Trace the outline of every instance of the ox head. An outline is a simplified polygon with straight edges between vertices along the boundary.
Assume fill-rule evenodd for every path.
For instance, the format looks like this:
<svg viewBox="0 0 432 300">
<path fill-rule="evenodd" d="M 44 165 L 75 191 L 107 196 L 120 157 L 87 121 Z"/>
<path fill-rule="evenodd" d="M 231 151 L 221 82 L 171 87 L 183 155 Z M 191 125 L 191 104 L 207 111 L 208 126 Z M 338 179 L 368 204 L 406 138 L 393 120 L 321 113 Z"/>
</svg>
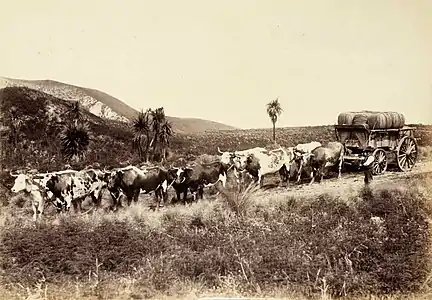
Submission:
<svg viewBox="0 0 432 300">
<path fill-rule="evenodd" d="M 30 176 L 23 174 L 14 174 L 10 173 L 11 176 L 16 178 L 14 184 L 14 185 L 11 189 L 12 192 L 16 193 L 24 190 L 25 191 L 29 193 L 30 193 L 32 189 L 32 185 Z"/>
<path fill-rule="evenodd" d="M 51 176 L 46 182 L 46 188 L 49 190 L 54 190 L 55 187 L 57 183 L 59 183 L 60 178 L 59 177 L 59 176 L 55 174 Z"/>
<path fill-rule="evenodd" d="M 234 153 L 236 152 L 227 152 L 229 151 L 222 152 L 218 146 L 218 152 L 221 154 L 220 161 L 221 162 L 226 165 L 231 165 L 236 162 L 235 161 L 237 157 L 238 156 Z"/>
<path fill-rule="evenodd" d="M 112 173 L 112 171 L 106 170 L 106 169 L 105 167 L 103 171 L 100 171 L 99 178 L 101 180 L 107 183 L 108 184 L 110 177 Z"/>
<path fill-rule="evenodd" d="M 111 190 L 116 190 L 117 188 L 121 186 L 122 180 L 123 180 L 124 172 L 123 170 L 119 170 L 112 172 L 108 177 L 108 181 L 107 186 L 108 190 L 113 191 Z"/>
<path fill-rule="evenodd" d="M 193 169 L 188 167 L 184 167 L 186 168 L 179 168 L 177 171 L 176 183 L 182 184 L 181 183 L 189 182 L 191 178 L 193 171 Z"/>
<path fill-rule="evenodd" d="M 251 165 L 255 163 L 258 163 L 258 161 L 255 155 L 253 154 L 247 154 L 249 155 L 236 156 L 233 162 L 236 169 L 242 171 L 243 169 L 244 171 L 247 166 L 252 167 Z"/>
<path fill-rule="evenodd" d="M 178 184 L 179 184 L 184 182 L 185 178 L 183 180 L 182 177 L 183 169 L 181 168 L 176 168 L 171 166 L 168 170 L 168 182 L 169 184 L 174 182 Z"/>
</svg>

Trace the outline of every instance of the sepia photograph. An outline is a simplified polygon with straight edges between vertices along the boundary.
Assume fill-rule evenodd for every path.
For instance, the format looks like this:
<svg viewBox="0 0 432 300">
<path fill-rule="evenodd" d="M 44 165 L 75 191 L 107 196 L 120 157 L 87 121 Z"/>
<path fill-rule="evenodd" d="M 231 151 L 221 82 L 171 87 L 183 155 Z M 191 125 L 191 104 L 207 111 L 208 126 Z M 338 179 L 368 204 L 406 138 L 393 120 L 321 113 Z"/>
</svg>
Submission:
<svg viewBox="0 0 432 300">
<path fill-rule="evenodd" d="M 315 300 L 432 300 L 432 0 L 122 0 L 46 0 L 28 1 L 18 0 L 1 2 L 0 39 L 0 299 L 41 300 L 161 299 L 202 300 L 266 299 Z"/>
</svg>

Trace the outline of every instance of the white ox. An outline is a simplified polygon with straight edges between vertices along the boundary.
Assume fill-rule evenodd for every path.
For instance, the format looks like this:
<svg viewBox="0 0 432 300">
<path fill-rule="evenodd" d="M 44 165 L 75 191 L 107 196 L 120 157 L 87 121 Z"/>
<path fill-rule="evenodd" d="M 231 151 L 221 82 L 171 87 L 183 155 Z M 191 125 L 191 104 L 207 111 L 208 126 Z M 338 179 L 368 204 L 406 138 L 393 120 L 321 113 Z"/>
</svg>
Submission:
<svg viewBox="0 0 432 300">
<path fill-rule="evenodd" d="M 218 146 L 218 151 L 221 155 L 220 158 L 220 162 L 229 166 L 234 166 L 233 171 L 238 183 L 240 182 L 240 177 L 238 171 L 240 171 L 238 167 L 240 158 L 243 157 L 256 153 L 265 153 L 269 150 L 264 149 L 266 148 L 259 147 L 238 151 L 234 151 L 232 152 L 228 151 L 222 152 Z M 244 170 L 240 172 L 241 177 L 246 171 Z"/>
<path fill-rule="evenodd" d="M 245 170 L 254 177 L 256 178 L 258 184 L 262 187 L 262 177 L 269 174 L 273 174 L 280 171 L 282 167 L 283 167 L 289 170 L 289 165 L 293 158 L 292 149 L 285 149 L 282 147 L 272 150 L 265 150 L 254 151 L 250 153 L 243 155 L 238 155 L 236 152 L 236 157 L 234 160 L 235 165 L 238 170 L 243 171 Z"/>
<path fill-rule="evenodd" d="M 12 176 L 16 178 L 14 184 L 14 185 L 11 189 L 12 192 L 17 193 L 24 190 L 25 195 L 31 202 L 32 207 L 33 211 L 33 220 L 37 221 L 38 217 L 41 218 L 43 213 L 45 201 L 44 200 L 45 197 L 44 192 L 44 188 L 34 181 L 31 175 L 21 174 L 16 175 L 10 174 Z"/>
</svg>

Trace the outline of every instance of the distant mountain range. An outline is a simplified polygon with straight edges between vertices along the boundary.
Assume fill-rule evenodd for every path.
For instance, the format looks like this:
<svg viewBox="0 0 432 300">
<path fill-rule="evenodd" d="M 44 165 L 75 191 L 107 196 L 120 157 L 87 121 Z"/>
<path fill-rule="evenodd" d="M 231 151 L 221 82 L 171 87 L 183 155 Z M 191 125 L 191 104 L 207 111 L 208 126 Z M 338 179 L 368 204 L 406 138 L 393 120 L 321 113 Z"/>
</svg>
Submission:
<svg viewBox="0 0 432 300">
<path fill-rule="evenodd" d="M 98 90 L 67 84 L 61 82 L 50 80 L 25 80 L 0 77 L 0 89 L 9 86 L 22 86 L 41 91 L 58 98 L 70 101 L 80 101 L 83 107 L 93 114 L 101 118 L 125 122 L 132 120 L 139 112 L 120 100 L 110 95 Z M 168 116 L 166 117 L 173 125 L 175 132 L 180 133 L 196 133 L 208 131 L 229 130 L 234 130 L 238 128 L 217 122 L 195 118 L 183 118 Z"/>
</svg>

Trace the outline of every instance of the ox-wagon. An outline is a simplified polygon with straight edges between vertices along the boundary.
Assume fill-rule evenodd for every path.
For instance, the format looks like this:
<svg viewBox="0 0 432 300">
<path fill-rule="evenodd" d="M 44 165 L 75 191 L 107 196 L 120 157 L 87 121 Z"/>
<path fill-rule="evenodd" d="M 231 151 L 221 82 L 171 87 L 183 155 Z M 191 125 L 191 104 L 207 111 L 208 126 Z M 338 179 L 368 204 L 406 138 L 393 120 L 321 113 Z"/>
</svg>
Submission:
<svg viewBox="0 0 432 300">
<path fill-rule="evenodd" d="M 346 152 L 344 158 L 344 164 L 357 165 L 368 156 L 372 154 L 375 158 L 372 168 L 372 173 L 376 175 L 381 174 L 385 172 L 389 164 L 397 165 L 400 171 L 406 172 L 412 169 L 417 161 L 418 149 L 416 138 L 414 136 L 415 127 L 404 126 L 400 128 L 376 129 L 371 129 L 368 124 L 357 124 L 353 125 L 339 124 L 334 126 L 337 140 L 345 145 Z"/>
</svg>

